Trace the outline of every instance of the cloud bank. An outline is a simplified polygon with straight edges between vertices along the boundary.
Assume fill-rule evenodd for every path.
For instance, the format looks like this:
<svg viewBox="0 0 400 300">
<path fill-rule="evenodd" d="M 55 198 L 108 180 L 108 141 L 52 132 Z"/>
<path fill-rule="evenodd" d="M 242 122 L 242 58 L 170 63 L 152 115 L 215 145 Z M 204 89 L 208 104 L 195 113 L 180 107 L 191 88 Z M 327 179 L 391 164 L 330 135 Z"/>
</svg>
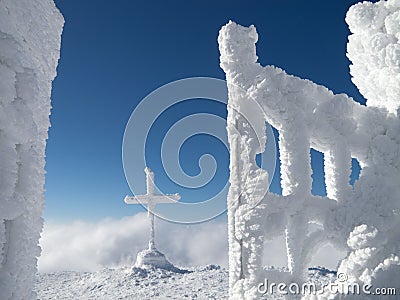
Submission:
<svg viewBox="0 0 400 300">
<path fill-rule="evenodd" d="M 61 224 L 46 222 L 40 243 L 42 250 L 42 254 L 38 262 L 39 272 L 50 272 L 67 270 L 82 271 L 94 271 L 106 267 L 128 266 L 135 263 L 137 253 L 148 246 L 149 225 L 146 213 L 141 213 L 127 217 L 117 220 L 113 219 L 105 219 L 94 223 L 78 221 L 66 224 Z M 198 266 L 210 264 L 217 264 L 226 267 L 228 259 L 226 222 L 215 221 L 194 225 L 173 224 L 156 218 L 156 245 L 159 250 L 164 253 L 169 261 L 178 266 L 186 267 L 191 266 Z"/>
<path fill-rule="evenodd" d="M 147 247 L 149 232 L 149 225 L 146 213 L 140 213 L 135 215 L 119 219 L 106 219 L 96 222 L 87 222 L 77 221 L 65 224 L 46 222 L 40 243 L 42 250 L 42 254 L 38 262 L 39 272 L 51 272 L 71 270 L 76 271 L 95 271 L 107 267 L 132 266 L 135 262 L 137 253 Z M 217 264 L 227 268 L 228 262 L 227 225 L 224 221 L 214 220 L 206 223 L 191 225 L 174 224 L 156 218 L 156 247 L 174 264 L 181 267 L 200 266 L 211 264 Z M 285 238 L 281 237 L 265 244 L 264 255 L 264 265 L 286 266 Z M 329 246 L 319 250 L 317 257 L 313 260 L 312 265 L 321 265 L 331 268 L 335 268 L 338 261 L 343 254 L 336 252 Z"/>
</svg>

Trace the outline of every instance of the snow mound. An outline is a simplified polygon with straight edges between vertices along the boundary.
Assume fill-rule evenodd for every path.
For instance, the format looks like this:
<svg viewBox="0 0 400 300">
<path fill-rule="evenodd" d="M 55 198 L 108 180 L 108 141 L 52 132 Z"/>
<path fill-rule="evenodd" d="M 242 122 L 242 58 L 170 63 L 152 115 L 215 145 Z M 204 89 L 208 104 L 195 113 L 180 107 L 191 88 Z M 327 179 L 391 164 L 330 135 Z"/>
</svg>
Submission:
<svg viewBox="0 0 400 300">
<path fill-rule="evenodd" d="M 164 254 L 155 249 L 146 249 L 139 252 L 137 258 L 135 265 L 132 272 L 143 272 L 139 270 L 145 270 L 150 268 L 161 269 L 177 273 L 186 273 L 190 271 L 177 268 L 167 260 Z"/>
</svg>

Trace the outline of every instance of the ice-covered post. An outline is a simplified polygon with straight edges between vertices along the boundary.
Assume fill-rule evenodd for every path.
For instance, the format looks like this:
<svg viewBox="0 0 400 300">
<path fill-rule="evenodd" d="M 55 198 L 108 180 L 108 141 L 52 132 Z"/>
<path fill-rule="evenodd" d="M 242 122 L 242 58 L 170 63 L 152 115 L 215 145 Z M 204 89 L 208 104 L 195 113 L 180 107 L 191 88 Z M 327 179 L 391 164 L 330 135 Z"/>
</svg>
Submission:
<svg viewBox="0 0 400 300">
<path fill-rule="evenodd" d="M 155 244 L 154 231 L 154 209 L 156 204 L 170 204 L 175 203 L 181 199 L 180 194 L 167 194 L 165 195 L 155 194 L 154 181 L 154 173 L 147 166 L 144 170 L 146 174 L 146 179 L 147 191 L 146 195 L 128 196 L 125 197 L 124 202 L 127 204 L 138 204 L 147 205 L 147 211 L 150 224 L 149 251 L 156 250 Z"/>
<path fill-rule="evenodd" d="M 228 213 L 229 261 L 229 297 L 248 291 L 247 286 L 256 286 L 258 271 L 257 267 L 261 262 L 260 249 L 263 243 L 263 237 L 257 223 L 257 210 L 253 209 L 260 201 L 262 196 L 268 189 L 268 174 L 257 167 L 254 157 L 259 153 L 263 152 L 266 138 L 265 133 L 265 121 L 263 115 L 258 113 L 256 105 L 247 94 L 248 83 L 236 84 L 235 78 L 240 77 L 248 71 L 257 60 L 254 44 L 257 39 L 257 34 L 254 27 L 237 29 L 231 22 L 219 32 L 220 65 L 226 73 L 229 97 L 228 106 L 227 132 L 230 148 L 230 187 L 227 199 Z M 246 229 L 253 228 L 251 232 Z M 256 193 L 248 193 L 252 190 Z"/>
<path fill-rule="evenodd" d="M 321 245 L 329 243 L 348 251 L 349 256 L 340 262 L 338 272 L 348 275 L 347 283 L 354 282 L 377 286 L 399 286 L 400 266 L 400 247 L 399 243 L 400 213 L 400 163 L 398 159 L 400 140 L 400 22 L 400 1 L 389 0 L 373 3 L 365 1 L 352 6 L 347 14 L 346 19 L 352 34 L 349 38 L 347 55 L 352 63 L 350 70 L 353 81 L 367 101 L 366 106 L 362 106 L 345 94 L 337 94 L 308 80 L 290 75 L 278 68 L 271 66 L 262 67 L 257 61 L 255 46 L 257 34 L 253 25 L 247 28 L 231 22 L 224 26 L 219 33 L 220 65 L 226 74 L 229 97 L 227 126 L 229 143 L 231 147 L 230 186 L 228 197 L 229 272 L 230 279 L 229 294 L 231 299 L 258 299 L 257 284 L 264 278 L 272 279 L 276 282 L 300 282 L 306 279 L 308 263 Z M 270 193 L 260 194 L 254 186 L 262 173 L 255 163 L 255 155 L 264 150 L 251 142 L 256 140 L 255 132 L 261 129 L 260 122 L 248 123 L 259 115 L 279 131 L 282 196 Z M 289 272 L 263 271 L 261 260 L 263 236 L 271 238 L 285 231 Z M 311 195 L 311 174 L 309 148 L 323 152 L 327 197 Z M 352 156 L 357 159 L 363 169 L 356 184 L 352 188 L 349 183 Z M 324 228 L 308 234 L 311 223 L 319 224 Z M 327 299 L 333 297 L 328 293 L 317 297 Z M 240 117 L 245 112 L 250 112 L 246 118 Z M 234 113 L 235 108 L 241 115 Z"/>
<path fill-rule="evenodd" d="M 37 269 L 37 258 L 40 254 L 39 239 L 43 224 L 42 213 L 44 208 L 45 152 L 47 134 L 50 123 L 51 94 L 52 82 L 56 75 L 56 69 L 60 53 L 61 33 L 65 21 L 52 0 L 0 0 L 0 164 L 1 168 L 0 179 L 0 299 L 37 299 L 36 295 L 33 291 Z"/>
</svg>

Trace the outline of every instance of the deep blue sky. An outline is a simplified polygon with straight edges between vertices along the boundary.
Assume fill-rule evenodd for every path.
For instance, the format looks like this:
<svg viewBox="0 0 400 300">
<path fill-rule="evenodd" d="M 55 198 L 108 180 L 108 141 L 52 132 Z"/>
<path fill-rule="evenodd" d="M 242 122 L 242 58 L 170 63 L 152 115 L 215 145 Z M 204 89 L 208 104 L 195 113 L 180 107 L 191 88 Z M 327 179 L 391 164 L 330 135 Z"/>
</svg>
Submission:
<svg viewBox="0 0 400 300">
<path fill-rule="evenodd" d="M 106 217 L 122 217 L 142 210 L 122 203 L 124 196 L 131 193 L 124 177 L 121 156 L 122 139 L 126 123 L 135 107 L 145 96 L 157 88 L 174 80 L 196 76 L 224 78 L 224 73 L 219 67 L 219 55 L 217 39 L 219 29 L 230 20 L 246 26 L 254 23 L 259 35 L 257 50 L 260 63 L 277 65 L 290 73 L 326 86 L 336 93 L 346 93 L 361 102 L 365 101 L 351 82 L 349 74 L 349 62 L 345 56 L 347 39 L 349 32 L 344 20 L 347 8 L 358 1 L 273 0 L 254 1 L 158 1 L 54 0 L 65 18 L 58 75 L 53 84 L 51 126 L 47 148 L 46 207 L 45 220 L 100 219 Z M 204 101 L 195 103 L 167 112 L 171 115 L 159 120 L 161 128 L 173 120 L 178 120 L 183 110 L 186 114 L 203 111 L 223 116 L 227 115 L 224 107 Z M 210 144 L 202 136 L 196 142 L 188 141 L 182 159 L 187 171 L 195 174 L 198 166 L 194 157 L 210 151 L 202 146 Z M 220 179 L 227 178 L 228 155 L 216 142 L 213 148 L 221 167 Z M 313 167 L 319 178 L 314 192 L 323 194 L 321 157 L 317 155 L 313 157 Z M 155 149 L 149 156 L 149 165 L 156 169 L 161 168 L 158 164 L 159 150 Z M 162 173 L 156 177 L 161 187 L 165 181 L 166 192 L 174 192 Z M 185 191 L 185 198 L 198 195 L 199 191 Z"/>
</svg>

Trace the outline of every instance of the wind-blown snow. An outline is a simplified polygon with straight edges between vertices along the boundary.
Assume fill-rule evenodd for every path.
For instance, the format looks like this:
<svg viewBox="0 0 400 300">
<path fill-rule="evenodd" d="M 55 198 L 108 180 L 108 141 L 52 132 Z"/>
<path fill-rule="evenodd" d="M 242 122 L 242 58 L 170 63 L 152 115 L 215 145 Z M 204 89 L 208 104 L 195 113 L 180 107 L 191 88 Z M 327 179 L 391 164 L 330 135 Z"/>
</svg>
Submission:
<svg viewBox="0 0 400 300">
<path fill-rule="evenodd" d="M 36 293 L 32 292 L 37 268 L 37 257 L 40 253 L 38 242 L 43 222 L 41 216 L 44 206 L 43 192 L 44 188 L 45 148 L 49 124 L 51 84 L 56 74 L 56 68 L 59 56 L 61 32 L 64 20 L 52 0 L 1 0 L 0 5 L 0 169 L 0 280 L 0 299 L 34 299 Z"/>
<path fill-rule="evenodd" d="M 230 297 L 252 299 L 257 297 L 256 286 L 264 277 L 280 282 L 304 282 L 307 275 L 307 266 L 318 248 L 328 242 L 350 254 L 340 263 L 339 271 L 344 271 L 351 280 L 362 283 L 383 284 L 382 278 L 399 278 L 400 227 L 400 122 L 398 112 L 400 104 L 400 62 L 399 29 L 400 1 L 396 1 L 364 2 L 351 7 L 346 18 L 353 34 L 349 38 L 348 55 L 352 62 L 351 71 L 354 82 L 367 99 L 367 107 L 362 106 L 344 94 L 335 95 L 331 90 L 310 81 L 286 74 L 283 70 L 270 66 L 262 67 L 257 61 L 255 44 L 258 38 L 254 25 L 247 28 L 230 22 L 221 29 L 218 39 L 219 43 L 221 68 L 225 71 L 229 94 L 227 131 L 231 150 L 230 182 L 231 186 L 228 197 L 228 216 Z M 254 159 L 256 154 L 264 151 L 265 139 L 265 121 L 275 127 L 279 132 L 282 196 L 268 193 L 268 173 L 258 167 Z M 269 272 L 262 269 L 263 242 L 283 234 L 286 238 L 286 243 L 289 272 Z M 311 196 L 311 180 L 310 147 L 324 153 L 327 197 Z M 352 157 L 357 159 L 363 168 L 360 177 L 352 190 L 349 183 Z M 322 224 L 323 229 L 309 233 L 310 222 Z"/>
</svg>

